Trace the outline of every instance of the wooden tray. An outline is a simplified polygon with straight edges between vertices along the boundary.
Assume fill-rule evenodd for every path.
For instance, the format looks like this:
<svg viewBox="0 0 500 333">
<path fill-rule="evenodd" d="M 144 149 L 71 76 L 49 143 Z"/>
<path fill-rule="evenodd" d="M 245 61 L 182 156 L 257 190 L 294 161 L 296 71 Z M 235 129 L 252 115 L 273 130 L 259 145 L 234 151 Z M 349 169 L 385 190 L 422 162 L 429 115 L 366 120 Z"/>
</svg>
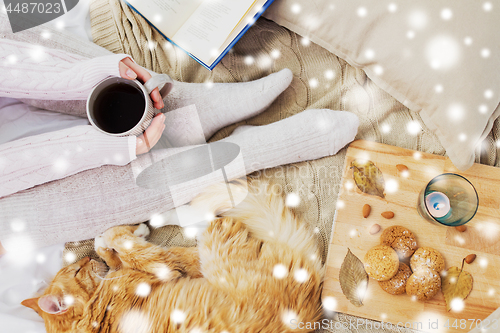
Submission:
<svg viewBox="0 0 500 333">
<path fill-rule="evenodd" d="M 465 172 L 459 172 L 447 158 L 377 143 L 361 141 L 352 142 L 347 152 L 343 181 L 338 200 L 336 216 L 333 229 L 327 262 L 327 269 L 322 298 L 333 297 L 337 303 L 336 311 L 362 317 L 402 326 L 419 326 L 420 330 L 432 332 L 468 332 L 500 306 L 500 169 L 488 166 L 476 164 Z M 426 302 L 412 301 L 409 295 L 394 296 L 383 291 L 375 280 L 370 279 L 363 307 L 356 307 L 349 302 L 342 293 L 339 282 L 339 271 L 348 248 L 362 261 L 366 252 L 372 247 L 380 243 L 380 233 L 371 236 L 368 231 L 375 222 L 384 228 L 394 225 L 404 226 L 411 230 L 417 237 L 419 247 L 428 246 L 435 248 L 443 254 L 447 268 L 454 266 L 461 267 L 462 258 L 471 253 L 476 253 L 477 259 L 470 265 L 466 265 L 465 269 L 472 274 L 474 281 L 473 290 L 465 302 L 465 308 L 460 312 L 447 312 L 443 295 L 440 291 L 435 298 Z M 480 205 L 476 215 L 467 225 L 467 231 L 463 233 L 451 228 L 429 222 L 420 217 L 416 209 L 418 193 L 433 177 L 446 172 L 453 172 L 464 176 L 474 185 L 478 193 Z M 372 160 L 382 172 L 386 182 L 386 199 L 362 193 L 355 185 L 350 168 L 351 161 L 358 158 Z M 409 174 L 406 178 L 399 174 L 396 164 L 405 164 L 409 169 Z M 362 207 L 367 202 L 372 208 L 370 216 L 366 219 L 362 217 Z M 385 211 L 392 211 L 396 214 L 392 220 L 384 219 L 380 214 Z M 429 329 L 429 324 L 438 322 L 439 330 L 434 330 L 435 323 Z M 463 318 L 467 328 L 463 327 Z"/>
</svg>

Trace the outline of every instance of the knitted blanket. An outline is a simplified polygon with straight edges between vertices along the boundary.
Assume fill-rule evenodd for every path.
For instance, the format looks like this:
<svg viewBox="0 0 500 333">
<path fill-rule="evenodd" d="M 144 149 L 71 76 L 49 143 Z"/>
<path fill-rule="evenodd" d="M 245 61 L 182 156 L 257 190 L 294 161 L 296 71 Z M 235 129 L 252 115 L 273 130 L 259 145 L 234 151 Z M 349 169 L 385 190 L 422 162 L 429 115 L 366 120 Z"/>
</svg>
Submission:
<svg viewBox="0 0 500 333">
<path fill-rule="evenodd" d="M 190 82 L 233 82 L 253 80 L 284 68 L 290 68 L 295 75 L 291 86 L 263 113 L 242 123 L 235 124 L 221 130 L 212 137 L 210 141 L 218 140 L 228 135 L 240 124 L 263 125 L 283 119 L 309 108 L 326 108 L 350 111 L 358 115 L 360 123 L 357 139 L 365 139 L 441 155 L 446 153 L 435 136 L 423 125 L 418 114 L 413 113 L 371 82 L 363 71 L 350 66 L 343 60 L 306 39 L 264 18 L 259 19 L 211 73 L 180 50 L 170 44 L 141 17 L 128 8 L 124 3 L 117 0 L 94 0 L 91 5 L 91 15 L 92 33 L 95 43 L 113 52 L 130 54 L 138 64 L 157 72 L 169 74 L 175 80 Z M 318 244 L 322 250 L 323 260 L 326 260 L 344 163 L 345 153 L 344 149 L 336 155 L 318 160 L 284 166 L 250 175 L 257 178 L 266 179 L 281 187 L 284 193 L 294 192 L 300 195 L 301 203 L 296 209 L 316 232 Z M 179 227 L 167 226 L 153 230 L 149 241 L 164 246 L 195 246 L 195 241 L 185 238 Z M 93 251 L 93 240 L 66 244 L 66 252 L 72 251 L 79 258 L 86 256 L 97 257 Z M 337 319 L 348 324 L 335 332 L 359 332 L 355 329 L 349 329 L 349 320 L 357 321 L 354 317 L 339 314 Z M 407 125 L 411 120 L 421 124 L 422 130 L 416 135 L 407 134 Z M 492 152 L 486 156 L 490 165 L 495 162 L 496 154 Z M 395 329 L 390 332 L 410 332 L 404 329 Z"/>
</svg>

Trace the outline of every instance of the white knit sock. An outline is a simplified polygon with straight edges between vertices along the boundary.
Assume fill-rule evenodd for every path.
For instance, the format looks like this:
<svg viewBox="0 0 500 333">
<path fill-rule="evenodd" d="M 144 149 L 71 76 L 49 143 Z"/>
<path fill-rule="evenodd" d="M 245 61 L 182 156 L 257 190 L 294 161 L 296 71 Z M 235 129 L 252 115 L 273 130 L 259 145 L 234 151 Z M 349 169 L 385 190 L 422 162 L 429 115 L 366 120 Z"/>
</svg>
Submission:
<svg viewBox="0 0 500 333">
<path fill-rule="evenodd" d="M 254 116 L 265 110 L 291 83 L 293 75 L 288 68 L 251 82 L 231 83 L 193 83 L 175 82 L 173 90 L 164 99 L 165 107 L 161 112 L 166 112 L 194 104 L 197 110 L 199 119 L 202 125 L 205 139 L 210 138 L 217 130 L 234 123 Z M 184 124 L 175 122 L 176 131 L 180 130 L 179 126 L 191 126 L 190 122 Z M 167 127 L 165 131 L 168 136 L 169 129 L 167 116 Z"/>
<path fill-rule="evenodd" d="M 230 137 L 220 140 L 237 144 L 241 150 L 247 173 L 267 168 L 308 160 L 312 160 L 336 154 L 342 148 L 354 139 L 357 133 L 359 121 L 356 115 L 349 112 L 324 109 L 320 110 L 307 110 L 286 119 L 265 126 L 243 126 L 236 129 Z"/>
</svg>

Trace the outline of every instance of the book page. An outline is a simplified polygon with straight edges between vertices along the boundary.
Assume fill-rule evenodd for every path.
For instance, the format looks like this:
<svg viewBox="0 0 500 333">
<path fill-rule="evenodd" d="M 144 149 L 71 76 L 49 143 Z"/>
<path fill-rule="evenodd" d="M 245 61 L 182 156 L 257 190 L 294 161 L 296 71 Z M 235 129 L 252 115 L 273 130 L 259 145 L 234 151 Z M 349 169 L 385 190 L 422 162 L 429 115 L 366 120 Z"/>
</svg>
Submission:
<svg viewBox="0 0 500 333">
<path fill-rule="evenodd" d="M 196 10 L 204 0 L 126 0 L 131 5 L 166 36 L 172 38 L 180 28 Z"/>
<path fill-rule="evenodd" d="M 262 10 L 262 7 L 266 4 L 268 0 L 256 0 L 253 7 L 247 12 L 245 17 L 241 19 L 237 26 L 233 30 L 227 38 L 220 48 L 217 56 L 212 60 L 215 61 L 218 56 L 225 50 L 238 35 L 248 24 L 254 24 L 254 18 L 257 13 Z"/>
<path fill-rule="evenodd" d="M 212 59 L 217 54 L 229 35 L 238 24 L 255 2 L 255 0 L 205 0 L 178 31 L 172 38 L 174 42 L 187 51 L 191 53 L 206 64 L 210 64 Z"/>
</svg>

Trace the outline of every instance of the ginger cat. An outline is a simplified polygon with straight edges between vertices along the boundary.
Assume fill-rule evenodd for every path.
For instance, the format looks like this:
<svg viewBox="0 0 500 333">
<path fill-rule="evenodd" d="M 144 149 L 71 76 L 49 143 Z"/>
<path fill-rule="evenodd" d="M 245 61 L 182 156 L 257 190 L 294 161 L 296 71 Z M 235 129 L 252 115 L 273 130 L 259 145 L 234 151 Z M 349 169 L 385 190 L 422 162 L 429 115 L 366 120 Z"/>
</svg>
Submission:
<svg viewBox="0 0 500 333">
<path fill-rule="evenodd" d="M 196 248 L 162 248 L 147 242 L 144 238 L 150 231 L 145 225 L 113 227 L 96 239 L 96 250 L 111 268 L 104 279 L 97 274 L 105 265 L 86 258 L 61 270 L 41 297 L 25 300 L 21 304 L 33 308 L 44 320 L 48 333 L 72 332 L 76 333 L 99 332 L 139 333 L 196 332 L 238 333 L 249 332 L 303 332 L 298 324 L 319 320 L 321 313 L 320 298 L 323 270 L 320 257 L 313 234 L 285 205 L 281 195 L 273 194 L 264 182 L 253 182 L 245 199 L 233 209 L 219 213 L 229 206 L 226 184 L 213 186 L 194 200 L 190 206 L 209 207 L 212 212 L 219 215 L 202 235 Z M 242 183 L 231 183 L 232 193 L 242 193 Z"/>
</svg>

